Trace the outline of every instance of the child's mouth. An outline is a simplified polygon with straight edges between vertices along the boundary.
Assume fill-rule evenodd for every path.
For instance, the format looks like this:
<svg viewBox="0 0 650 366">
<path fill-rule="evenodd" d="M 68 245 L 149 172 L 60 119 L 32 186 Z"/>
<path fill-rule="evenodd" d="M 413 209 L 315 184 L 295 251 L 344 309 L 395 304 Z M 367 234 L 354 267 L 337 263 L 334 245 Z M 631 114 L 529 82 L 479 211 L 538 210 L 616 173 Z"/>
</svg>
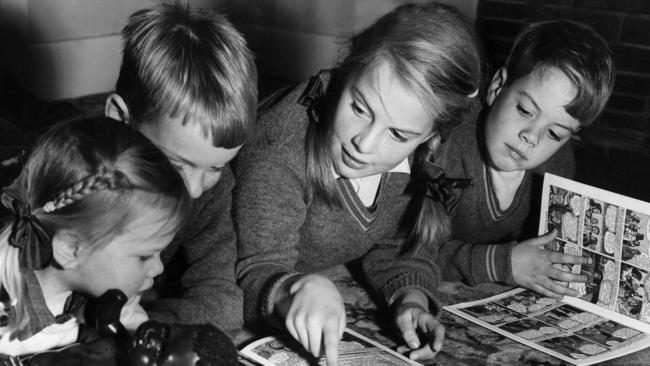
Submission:
<svg viewBox="0 0 650 366">
<path fill-rule="evenodd" d="M 527 158 L 521 151 L 514 147 L 508 144 L 506 144 L 506 146 L 508 149 L 509 155 L 513 158 L 517 160 L 527 160 Z"/>
</svg>

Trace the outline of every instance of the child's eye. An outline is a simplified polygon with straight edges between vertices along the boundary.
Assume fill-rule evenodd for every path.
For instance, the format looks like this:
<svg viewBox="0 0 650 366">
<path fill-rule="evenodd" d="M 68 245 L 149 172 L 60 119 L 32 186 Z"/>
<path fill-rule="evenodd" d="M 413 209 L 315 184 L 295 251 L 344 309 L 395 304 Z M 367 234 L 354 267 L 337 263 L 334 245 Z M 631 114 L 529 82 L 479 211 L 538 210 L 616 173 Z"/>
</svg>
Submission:
<svg viewBox="0 0 650 366">
<path fill-rule="evenodd" d="M 364 118 L 370 118 L 370 113 L 360 105 L 357 101 L 353 101 L 351 105 L 352 111 L 358 116 Z"/>
<path fill-rule="evenodd" d="M 223 169 L 222 167 L 212 167 L 208 170 L 212 173 L 221 173 Z"/>
<path fill-rule="evenodd" d="M 518 104 L 516 108 L 517 108 L 517 110 L 522 116 L 529 117 L 533 114 L 525 108 L 520 104 Z"/>
<path fill-rule="evenodd" d="M 390 132 L 393 138 L 398 141 L 403 143 L 408 141 L 408 138 L 406 137 L 396 129 L 391 129 Z"/>
<path fill-rule="evenodd" d="M 175 169 L 179 172 L 182 172 L 183 170 L 183 165 L 179 163 L 171 161 L 171 163 L 174 168 Z"/>
<path fill-rule="evenodd" d="M 556 141 L 560 141 L 562 138 L 562 136 L 551 129 L 548 130 L 548 136 L 549 134 L 550 138 Z"/>
<path fill-rule="evenodd" d="M 139 256 L 139 260 L 142 262 L 146 262 L 147 261 L 153 257 L 153 255 L 149 255 L 145 256 Z"/>
</svg>

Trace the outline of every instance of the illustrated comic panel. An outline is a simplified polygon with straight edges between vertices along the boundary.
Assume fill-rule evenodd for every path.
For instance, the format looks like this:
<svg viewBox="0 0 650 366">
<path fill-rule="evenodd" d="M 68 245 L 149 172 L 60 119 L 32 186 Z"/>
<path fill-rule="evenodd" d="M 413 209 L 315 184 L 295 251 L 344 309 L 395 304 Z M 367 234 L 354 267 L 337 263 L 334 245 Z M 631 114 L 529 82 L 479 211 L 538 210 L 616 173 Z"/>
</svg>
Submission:
<svg viewBox="0 0 650 366">
<path fill-rule="evenodd" d="M 621 226 L 624 209 L 614 205 L 592 198 L 585 198 L 585 208 L 582 232 L 582 243 L 583 247 L 617 258 L 621 258 Z"/>
<path fill-rule="evenodd" d="M 526 290 L 511 296 L 494 301 L 495 303 L 521 314 L 528 315 L 535 315 L 545 311 L 552 307 L 556 307 L 560 304 L 557 299 L 549 298 L 530 290 Z"/>
<path fill-rule="evenodd" d="M 648 238 L 650 231 L 650 216 L 631 210 L 626 210 L 623 222 L 621 259 L 629 263 L 650 271 L 650 241 Z"/>
<path fill-rule="evenodd" d="M 649 302 L 650 278 L 647 271 L 631 265 L 623 263 L 621 267 L 618 295 L 616 301 L 616 311 L 626 316 L 646 322 L 650 323 L 650 306 Z"/>
<path fill-rule="evenodd" d="M 625 326 L 610 320 L 603 320 L 573 333 L 581 337 L 592 341 L 610 349 L 614 349 L 619 348 L 629 343 L 638 341 L 642 337 L 646 337 L 646 335 L 634 329 Z"/>
<path fill-rule="evenodd" d="M 597 315 L 577 308 L 570 305 L 563 305 L 553 309 L 537 316 L 534 318 L 545 323 L 550 324 L 563 330 L 569 331 L 577 329 L 586 325 L 592 324 L 603 319 Z"/>
<path fill-rule="evenodd" d="M 461 311 L 487 323 L 497 325 L 513 321 L 524 318 L 526 316 L 494 302 L 487 303 L 460 309 Z"/>
<path fill-rule="evenodd" d="M 548 203 L 547 226 L 548 231 L 556 229 L 558 233 L 558 237 L 570 242 L 577 243 L 579 238 L 580 220 L 584 212 L 584 204 L 582 196 L 562 188 L 554 186 L 550 186 Z"/>
<path fill-rule="evenodd" d="M 534 341 L 539 341 L 548 337 L 560 334 L 563 330 L 546 323 L 533 318 L 526 318 L 501 325 L 500 328 L 527 340 Z"/>
<path fill-rule="evenodd" d="M 570 335 L 548 339 L 539 342 L 540 345 L 566 356 L 576 359 L 580 359 L 596 355 L 607 351 L 607 348 L 592 341 L 578 336 L 574 334 L 570 334 Z"/>
<path fill-rule="evenodd" d="M 582 256 L 588 259 L 588 264 L 555 264 L 555 267 L 564 271 L 582 275 L 587 278 L 587 282 L 582 282 L 560 283 L 566 285 L 570 288 L 577 290 L 579 297 L 586 301 L 594 303 L 606 308 L 613 310 L 615 306 L 615 300 L 617 292 L 618 278 L 620 267 L 620 262 L 607 256 L 582 248 L 576 244 L 568 243 L 559 240 L 555 240 L 546 245 L 547 249 L 578 256 Z"/>
</svg>

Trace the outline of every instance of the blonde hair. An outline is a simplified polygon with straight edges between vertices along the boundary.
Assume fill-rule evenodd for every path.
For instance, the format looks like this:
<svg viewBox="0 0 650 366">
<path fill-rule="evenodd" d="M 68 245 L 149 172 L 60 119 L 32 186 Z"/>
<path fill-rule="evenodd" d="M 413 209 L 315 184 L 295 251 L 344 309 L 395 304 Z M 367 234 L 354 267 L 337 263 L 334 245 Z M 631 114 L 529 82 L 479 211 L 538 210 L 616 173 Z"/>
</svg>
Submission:
<svg viewBox="0 0 650 366">
<path fill-rule="evenodd" d="M 189 198 L 182 179 L 165 156 L 147 139 L 138 132 L 125 124 L 106 117 L 98 117 L 90 119 L 71 121 L 55 125 L 39 139 L 19 176 L 9 188 L 30 208 L 31 220 L 37 220 L 50 238 L 62 230 L 74 234 L 83 242 L 95 246 L 105 245 L 127 228 L 136 218 L 147 214 L 161 220 L 166 232 L 173 233 L 179 229 L 189 207 Z M 0 284 L 15 303 L 8 326 L 0 330 L 12 332 L 20 330 L 30 321 L 24 303 L 24 286 L 20 272 L 19 257 L 21 250 L 8 243 L 11 225 L 4 229 L 0 238 Z M 51 258 L 45 265 L 58 266 Z"/>
<path fill-rule="evenodd" d="M 257 99 L 257 72 L 253 57 L 244 38 L 224 16 L 206 9 L 194 8 L 177 4 L 164 4 L 132 13 L 122 33 L 124 42 L 122 63 L 115 91 L 126 101 L 132 124 L 155 123 L 163 116 L 181 117 L 184 123 L 200 123 L 204 136 L 210 138 L 216 147 L 233 148 L 242 144 L 252 129 L 256 117 Z"/>
<path fill-rule="evenodd" d="M 308 179 L 317 192 L 333 205 L 338 203 L 334 181 L 331 172 L 332 158 L 330 148 L 330 138 L 333 125 L 332 115 L 344 86 L 352 79 L 372 70 L 386 61 L 391 67 L 395 76 L 412 90 L 429 112 L 434 123 L 434 132 L 444 138 L 452 127 L 460 123 L 464 115 L 480 99 L 476 96 L 482 90 L 484 61 L 481 48 L 473 29 L 456 8 L 442 3 L 429 2 L 402 5 L 379 19 L 373 24 L 351 39 L 348 53 L 344 60 L 333 70 L 330 84 L 318 107 L 321 122 L 309 124 L 306 146 Z M 421 212 L 414 225 L 412 241 L 428 243 L 437 242 L 449 234 L 449 220 L 441 204 L 424 199 L 413 209 Z M 422 164 L 432 156 L 436 143 L 431 140 L 416 148 L 412 165 L 413 175 L 416 179 L 421 176 Z"/>
</svg>

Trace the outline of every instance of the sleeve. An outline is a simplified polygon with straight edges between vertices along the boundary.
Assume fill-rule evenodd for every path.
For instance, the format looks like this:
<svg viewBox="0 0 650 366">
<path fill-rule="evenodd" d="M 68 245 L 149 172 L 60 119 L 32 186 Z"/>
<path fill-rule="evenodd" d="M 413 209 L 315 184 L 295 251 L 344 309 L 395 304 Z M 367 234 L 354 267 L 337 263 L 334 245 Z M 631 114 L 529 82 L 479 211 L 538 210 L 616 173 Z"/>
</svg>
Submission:
<svg viewBox="0 0 650 366">
<path fill-rule="evenodd" d="M 289 278 L 298 274 L 294 269 L 299 255 L 298 246 L 300 235 L 299 231 L 304 222 L 307 208 L 305 201 L 304 184 L 295 170 L 303 168 L 302 164 L 293 170 L 285 156 L 288 152 L 262 145 L 263 146 L 251 147 L 240 156 L 237 173 L 238 184 L 234 196 L 234 215 L 239 238 L 239 259 L 236 269 L 238 283 L 244 292 L 244 315 L 247 326 L 259 326 L 269 322 L 273 324 L 273 303 L 280 285 Z"/>
<path fill-rule="evenodd" d="M 512 248 L 517 243 L 489 244 L 474 244 L 455 239 L 451 239 L 441 244 L 437 254 L 436 261 L 440 269 L 442 276 L 442 281 L 460 281 L 472 286 L 487 282 L 500 282 L 512 285 L 516 285 L 512 272 L 511 259 Z"/>
<path fill-rule="evenodd" d="M 243 301 L 242 294 L 236 283 L 234 269 L 237 257 L 236 235 L 232 218 L 232 193 L 235 183 L 231 169 L 225 169 L 219 182 L 211 191 L 214 192 L 205 207 L 194 219 L 204 225 L 195 225 L 190 221 L 184 233 L 188 233 L 180 244 L 179 251 L 183 256 L 187 266 L 180 276 L 178 296 L 173 298 L 163 298 L 147 304 L 146 308 L 152 319 L 164 322 L 175 322 L 191 324 L 209 323 L 227 330 L 241 329 L 243 322 Z"/>
<path fill-rule="evenodd" d="M 438 301 L 436 294 L 437 288 L 440 281 L 440 272 L 434 259 L 436 255 L 431 251 L 424 249 L 408 253 L 400 254 L 404 250 L 405 239 L 393 239 L 383 241 L 375 245 L 366 255 L 363 259 L 364 272 L 370 285 L 381 297 L 390 306 L 402 292 L 408 289 L 417 289 L 426 295 L 429 300 L 431 313 L 438 317 L 442 314 L 442 307 Z"/>
</svg>

